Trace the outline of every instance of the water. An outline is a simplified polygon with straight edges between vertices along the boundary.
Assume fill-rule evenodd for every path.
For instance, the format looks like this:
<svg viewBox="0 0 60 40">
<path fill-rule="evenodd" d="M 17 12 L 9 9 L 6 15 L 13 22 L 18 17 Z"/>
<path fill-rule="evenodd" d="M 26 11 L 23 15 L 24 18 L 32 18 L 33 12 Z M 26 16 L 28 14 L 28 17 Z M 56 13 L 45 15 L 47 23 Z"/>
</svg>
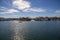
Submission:
<svg viewBox="0 0 60 40">
<path fill-rule="evenodd" d="M 33 21 L 28 22 L 30 21 L 26 22 L 13 21 L 0 21 L 0 40 L 60 40 L 60 21 L 37 21 L 39 22 L 35 21 L 37 22 Z"/>
</svg>

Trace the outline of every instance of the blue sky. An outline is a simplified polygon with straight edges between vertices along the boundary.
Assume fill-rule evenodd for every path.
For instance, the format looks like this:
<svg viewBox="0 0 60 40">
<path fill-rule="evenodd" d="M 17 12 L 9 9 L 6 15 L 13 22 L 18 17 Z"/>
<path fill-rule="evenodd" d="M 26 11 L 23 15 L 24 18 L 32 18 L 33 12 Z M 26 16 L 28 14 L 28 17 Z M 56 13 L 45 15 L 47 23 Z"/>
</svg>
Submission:
<svg viewBox="0 0 60 40">
<path fill-rule="evenodd" d="M 0 17 L 12 18 L 15 17 L 13 18 L 20 17 L 32 17 L 45 16 L 50 16 L 48 17 L 54 16 L 58 16 L 59 18 L 60 14 L 60 0 L 0 0 Z"/>
</svg>

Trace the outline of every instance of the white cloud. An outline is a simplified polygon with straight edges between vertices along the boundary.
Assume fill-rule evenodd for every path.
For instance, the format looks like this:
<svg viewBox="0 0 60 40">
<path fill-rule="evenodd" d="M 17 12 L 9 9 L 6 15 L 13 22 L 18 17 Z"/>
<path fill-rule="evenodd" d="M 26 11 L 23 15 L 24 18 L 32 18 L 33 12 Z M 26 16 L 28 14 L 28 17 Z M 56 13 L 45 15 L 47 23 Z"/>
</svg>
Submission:
<svg viewBox="0 0 60 40">
<path fill-rule="evenodd" d="M 14 9 L 10 9 L 6 11 L 6 13 L 10 13 L 19 12 L 19 11 Z"/>
<path fill-rule="evenodd" d="M 30 3 L 26 1 L 22 0 L 16 0 L 14 1 L 13 2 L 13 6 L 14 6 L 19 9 L 24 10 L 22 9 L 30 8 Z"/>
<path fill-rule="evenodd" d="M 31 12 L 29 11 L 34 12 L 45 12 L 47 10 L 40 8 L 31 8 L 23 10 L 25 12 Z"/>
<path fill-rule="evenodd" d="M 30 2 L 23 0 L 14 0 L 13 2 L 13 6 L 18 9 L 23 11 L 24 12 L 31 12 L 29 11 L 34 12 L 45 12 L 47 10 L 40 8 L 32 8 L 30 4 L 32 4 Z"/>
<path fill-rule="evenodd" d="M 5 11 L 8 9 L 4 7 L 0 7 L 0 10 Z"/>
<path fill-rule="evenodd" d="M 60 10 L 56 10 L 55 13 L 60 13 Z"/>
<path fill-rule="evenodd" d="M 18 10 L 14 9 L 10 9 L 3 7 L 1 7 L 0 10 L 1 11 L 0 14 L 12 13 L 19 12 Z"/>
<path fill-rule="evenodd" d="M 46 10 L 45 9 L 33 7 L 33 9 L 30 2 L 23 0 L 14 0 L 13 3 L 13 7 L 17 8 L 18 9 L 23 11 L 24 12 L 45 12 Z M 14 9 L 9 9 L 4 7 L 0 7 L 0 12 L 1 10 L 0 14 L 13 13 L 20 12 L 18 10 Z"/>
</svg>

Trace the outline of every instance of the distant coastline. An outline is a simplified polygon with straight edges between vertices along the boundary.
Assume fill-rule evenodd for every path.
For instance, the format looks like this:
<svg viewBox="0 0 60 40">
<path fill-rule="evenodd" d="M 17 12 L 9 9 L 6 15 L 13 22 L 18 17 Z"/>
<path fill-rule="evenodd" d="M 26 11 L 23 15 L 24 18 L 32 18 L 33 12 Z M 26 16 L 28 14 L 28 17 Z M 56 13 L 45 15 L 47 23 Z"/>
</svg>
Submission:
<svg viewBox="0 0 60 40">
<path fill-rule="evenodd" d="M 27 17 L 15 18 L 4 18 L 0 17 L 0 21 L 15 21 L 13 20 L 22 21 L 60 21 L 60 17 L 41 17 L 31 18 Z"/>
</svg>

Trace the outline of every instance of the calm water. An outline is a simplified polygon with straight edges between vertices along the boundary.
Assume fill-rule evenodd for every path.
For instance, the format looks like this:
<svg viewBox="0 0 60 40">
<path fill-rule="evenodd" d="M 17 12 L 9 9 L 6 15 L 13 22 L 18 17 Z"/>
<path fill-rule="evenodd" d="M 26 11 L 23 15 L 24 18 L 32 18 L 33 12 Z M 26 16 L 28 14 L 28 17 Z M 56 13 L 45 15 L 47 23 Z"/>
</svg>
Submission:
<svg viewBox="0 0 60 40">
<path fill-rule="evenodd" d="M 29 22 L 25 22 L 13 21 L 0 21 L 0 40 L 60 40 L 60 21 L 47 21 L 33 22 L 34 21 Z"/>
</svg>

